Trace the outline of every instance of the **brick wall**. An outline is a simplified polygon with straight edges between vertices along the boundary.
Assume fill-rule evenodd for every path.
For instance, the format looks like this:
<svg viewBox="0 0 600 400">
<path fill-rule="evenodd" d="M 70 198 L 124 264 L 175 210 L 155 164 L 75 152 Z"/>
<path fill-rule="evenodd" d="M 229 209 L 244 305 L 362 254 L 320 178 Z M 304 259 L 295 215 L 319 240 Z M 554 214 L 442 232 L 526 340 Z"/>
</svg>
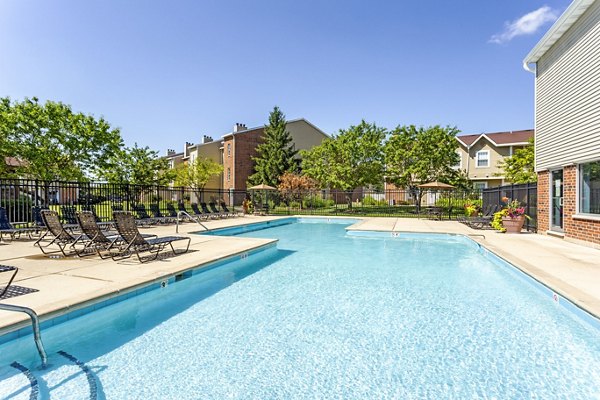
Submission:
<svg viewBox="0 0 600 400">
<path fill-rule="evenodd" d="M 577 176 L 577 166 L 569 166 L 564 168 L 564 220 L 565 236 L 569 238 L 600 244 L 600 221 L 592 221 L 573 218 L 573 216 L 576 212 L 577 208 L 576 200 Z"/>
<path fill-rule="evenodd" d="M 256 155 L 256 146 L 262 142 L 263 129 L 261 128 L 236 134 L 235 141 L 231 135 L 224 140 L 224 178 L 223 187 L 226 189 L 232 188 L 238 190 L 246 190 L 248 177 L 253 173 L 254 163 L 251 158 Z M 229 167 L 231 170 L 231 179 L 227 181 L 227 173 Z M 231 144 L 231 155 L 228 157 L 227 148 L 228 144 Z"/>
<path fill-rule="evenodd" d="M 565 238 L 579 240 L 600 245 L 600 221 L 594 221 L 578 219 L 573 217 L 577 209 L 577 165 L 564 167 L 563 172 L 563 225 Z M 549 191 L 550 175 L 548 171 L 538 173 L 538 232 L 544 234 L 549 227 L 550 209 Z"/>
<path fill-rule="evenodd" d="M 537 192 L 537 221 L 538 233 L 545 234 L 549 227 L 550 208 L 549 189 L 549 185 L 550 175 L 549 171 L 545 171 L 538 173 Z"/>
</svg>

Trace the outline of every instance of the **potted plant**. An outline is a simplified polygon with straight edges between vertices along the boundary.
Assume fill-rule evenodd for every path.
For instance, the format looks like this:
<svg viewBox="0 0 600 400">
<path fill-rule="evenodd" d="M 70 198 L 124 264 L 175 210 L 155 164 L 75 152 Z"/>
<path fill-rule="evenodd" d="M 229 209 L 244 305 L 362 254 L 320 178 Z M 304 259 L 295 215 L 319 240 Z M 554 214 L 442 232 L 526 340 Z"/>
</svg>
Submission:
<svg viewBox="0 0 600 400">
<path fill-rule="evenodd" d="M 525 214 L 525 209 L 518 200 L 507 201 L 504 208 L 495 214 L 491 224 L 496 229 L 508 233 L 520 233 L 526 218 L 531 218 Z"/>
<path fill-rule="evenodd" d="M 252 211 L 253 206 L 252 202 L 249 198 L 245 198 L 242 204 L 242 206 L 244 214 L 248 214 L 252 213 L 253 209 Z"/>
</svg>

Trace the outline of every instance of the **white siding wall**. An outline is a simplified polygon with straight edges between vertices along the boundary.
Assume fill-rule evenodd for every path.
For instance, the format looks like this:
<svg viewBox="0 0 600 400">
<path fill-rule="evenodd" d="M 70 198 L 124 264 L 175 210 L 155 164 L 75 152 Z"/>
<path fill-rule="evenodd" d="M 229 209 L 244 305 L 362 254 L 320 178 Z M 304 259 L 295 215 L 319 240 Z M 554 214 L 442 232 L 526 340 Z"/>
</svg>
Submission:
<svg viewBox="0 0 600 400">
<path fill-rule="evenodd" d="M 580 18 L 537 63 L 536 94 L 536 170 L 541 170 L 600 158 L 600 1 L 596 1 Z"/>
</svg>

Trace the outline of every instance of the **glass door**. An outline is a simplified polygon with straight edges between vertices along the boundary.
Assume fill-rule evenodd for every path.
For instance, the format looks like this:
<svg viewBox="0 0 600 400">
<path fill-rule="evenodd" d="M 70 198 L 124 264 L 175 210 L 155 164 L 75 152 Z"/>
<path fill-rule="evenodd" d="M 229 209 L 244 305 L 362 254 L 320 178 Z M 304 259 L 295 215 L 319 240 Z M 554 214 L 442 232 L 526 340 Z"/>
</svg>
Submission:
<svg viewBox="0 0 600 400">
<path fill-rule="evenodd" d="M 551 230 L 556 231 L 563 232 L 563 170 L 551 171 Z"/>
</svg>

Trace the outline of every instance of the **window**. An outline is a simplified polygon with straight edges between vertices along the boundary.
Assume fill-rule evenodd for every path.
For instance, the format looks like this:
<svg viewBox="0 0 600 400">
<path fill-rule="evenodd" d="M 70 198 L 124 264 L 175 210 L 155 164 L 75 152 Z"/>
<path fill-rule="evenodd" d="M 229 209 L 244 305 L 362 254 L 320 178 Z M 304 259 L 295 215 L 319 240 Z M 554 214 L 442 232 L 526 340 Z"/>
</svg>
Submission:
<svg viewBox="0 0 600 400">
<path fill-rule="evenodd" d="M 227 146 L 227 156 L 230 157 L 231 157 L 231 143 L 228 143 Z"/>
<path fill-rule="evenodd" d="M 600 161 L 597 161 L 580 165 L 579 176 L 579 197 L 580 195 L 579 210 L 580 213 L 595 214 L 600 214 Z"/>
<path fill-rule="evenodd" d="M 231 169 L 229 166 L 227 169 L 227 181 L 230 181 L 231 179 Z"/>
<path fill-rule="evenodd" d="M 485 150 L 487 151 L 478 151 L 476 154 L 476 158 L 477 164 L 475 165 L 479 168 L 489 167 L 489 150 Z"/>
<path fill-rule="evenodd" d="M 479 190 L 486 189 L 487 187 L 487 182 L 474 182 L 473 185 L 474 189 Z"/>
</svg>

